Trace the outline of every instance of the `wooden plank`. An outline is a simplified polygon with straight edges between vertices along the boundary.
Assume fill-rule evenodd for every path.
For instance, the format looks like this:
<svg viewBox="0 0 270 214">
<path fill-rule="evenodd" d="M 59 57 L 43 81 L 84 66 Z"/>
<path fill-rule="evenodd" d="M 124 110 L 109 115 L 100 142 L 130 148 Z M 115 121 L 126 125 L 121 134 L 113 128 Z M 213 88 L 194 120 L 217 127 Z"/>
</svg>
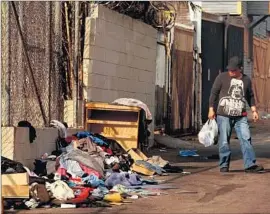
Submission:
<svg viewBox="0 0 270 214">
<path fill-rule="evenodd" d="M 127 151 L 133 148 L 138 148 L 138 135 L 140 112 L 140 107 L 134 107 L 118 105 L 113 105 L 106 103 L 98 103 L 92 102 L 86 104 L 86 129 L 91 132 L 95 133 L 99 133 L 105 137 L 116 140 L 120 144 L 123 149 Z"/>
<path fill-rule="evenodd" d="M 114 140 L 121 139 L 131 139 L 137 141 L 138 135 L 138 126 L 119 126 L 113 125 L 95 124 L 89 124 L 89 126 L 88 130 L 94 133 L 99 133 L 102 135 L 111 139 L 116 139 Z"/>
<path fill-rule="evenodd" d="M 259 61 L 258 57 L 259 59 L 258 55 L 260 55 L 256 52 L 258 52 L 258 48 L 259 44 L 258 41 L 256 44 L 254 40 L 253 46 L 254 60 L 253 73 L 254 77 L 255 77 L 259 76 L 258 65 L 258 59 Z"/>
<path fill-rule="evenodd" d="M 106 111 L 104 110 L 111 111 L 120 111 L 127 112 L 125 111 L 130 112 L 132 111 L 133 112 L 138 112 L 142 109 L 130 109 L 130 107 L 129 107 L 125 109 L 123 108 L 124 109 L 118 108 L 105 108 L 91 107 L 87 107 L 87 110 L 102 110 Z M 137 108 L 136 106 L 135 108 Z"/>
<path fill-rule="evenodd" d="M 90 124 L 104 124 L 119 125 L 125 125 L 132 126 L 136 126 L 139 124 L 136 122 L 132 122 L 120 121 L 116 121 L 100 120 L 87 120 L 87 123 Z"/>
<path fill-rule="evenodd" d="M 124 126 L 118 127 L 120 126 L 116 126 L 110 125 L 112 126 L 102 125 L 102 132 L 106 134 L 106 135 L 115 136 L 123 135 L 124 136 L 128 136 L 137 137 L 138 133 L 138 127 L 130 126 Z"/>
<path fill-rule="evenodd" d="M 135 111 L 137 112 L 141 110 L 139 107 L 128 106 L 118 105 L 114 105 L 106 103 L 98 103 L 94 102 L 92 103 L 86 103 L 85 107 L 88 109 L 97 109 L 102 110 L 100 109 L 107 110 L 120 110 Z"/>
<path fill-rule="evenodd" d="M 270 90 L 269 85 L 270 81 L 268 77 L 269 76 L 270 68 L 270 43 L 268 38 L 268 40 L 266 39 L 254 38 L 254 44 L 253 42 L 254 52 L 254 62 L 253 81 L 255 97 L 258 108 L 259 109 L 265 111 L 269 111 L 270 100 L 269 96 Z"/>
<path fill-rule="evenodd" d="M 175 41 L 174 43 L 175 49 L 188 52 L 193 52 L 193 32 L 186 31 L 181 29 L 181 30 L 176 28 L 175 31 L 175 35 L 174 39 Z"/>
<path fill-rule="evenodd" d="M 119 140 L 126 140 L 133 141 L 137 141 L 137 138 L 135 137 L 126 136 L 122 135 L 115 135 L 113 136 L 105 133 L 101 133 L 101 135 L 107 138 L 111 138 L 110 139 L 112 138 L 116 140 L 116 141 Z"/>
<path fill-rule="evenodd" d="M 129 151 L 130 149 L 134 149 L 138 147 L 138 145 L 137 140 L 120 139 L 119 139 L 116 140 L 119 145 L 121 145 L 121 146 L 125 151 Z"/>
<path fill-rule="evenodd" d="M 174 50 L 173 59 L 175 63 L 173 63 L 172 74 L 172 100 L 171 104 L 172 108 L 172 128 L 174 131 L 179 130 L 186 130 L 192 128 L 192 91 L 191 89 L 193 84 L 193 72 L 192 74 L 193 59 L 192 52 L 188 52 L 184 51 Z M 175 37 L 179 36 L 175 33 Z"/>
<path fill-rule="evenodd" d="M 2 185 L 7 185 L 9 186 L 16 185 L 14 186 L 19 185 L 28 185 L 29 181 L 29 177 L 27 173 L 15 173 L 13 174 L 3 174 L 1 175 Z"/>
<path fill-rule="evenodd" d="M 270 86 L 269 88 L 270 80 L 269 76 L 270 72 L 270 58 L 269 60 L 270 54 L 270 41 L 268 38 L 267 42 L 267 46 L 266 50 L 265 55 L 266 56 L 264 60 L 265 62 L 265 67 L 264 78 L 265 76 L 264 83 L 264 111 L 268 112 L 269 111 L 270 99 L 269 92 L 270 94 Z"/>
<path fill-rule="evenodd" d="M 29 198 L 29 186 L 27 185 L 2 185 L 2 196 L 5 198 Z"/>
<path fill-rule="evenodd" d="M 138 149 L 132 149 L 128 151 L 128 153 L 134 161 L 141 160 L 147 161 L 148 157 L 147 159 L 147 156 Z"/>
<path fill-rule="evenodd" d="M 2 185 L 2 196 L 5 198 L 29 198 L 29 184 L 28 186 L 29 181 L 29 177 L 28 173 L 16 173 L 12 174 L 3 174 L 1 175 Z"/>
</svg>

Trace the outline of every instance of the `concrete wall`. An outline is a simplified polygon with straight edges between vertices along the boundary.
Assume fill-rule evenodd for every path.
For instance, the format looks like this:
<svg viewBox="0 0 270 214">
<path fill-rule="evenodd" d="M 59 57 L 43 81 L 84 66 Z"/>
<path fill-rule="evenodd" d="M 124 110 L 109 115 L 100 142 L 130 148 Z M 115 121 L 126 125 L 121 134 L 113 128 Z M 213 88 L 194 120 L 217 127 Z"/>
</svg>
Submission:
<svg viewBox="0 0 270 214">
<path fill-rule="evenodd" d="M 29 143 L 29 129 L 24 127 L 1 127 L 2 147 L 2 151 L 1 155 L 10 159 L 15 160 L 20 162 L 31 169 L 34 167 L 33 163 L 36 158 L 40 158 L 44 153 L 52 154 L 50 153 L 55 150 L 56 146 L 55 147 L 55 142 L 58 136 L 58 130 L 54 128 L 36 128 L 36 133 L 37 137 L 33 143 Z M 75 133 L 79 130 L 73 129 L 68 129 L 68 136 Z"/>
<path fill-rule="evenodd" d="M 117 98 L 128 97 L 138 99 L 147 104 L 150 109 L 154 117 L 155 95 L 156 55 L 157 41 L 157 31 L 152 27 L 142 22 L 108 9 L 99 5 L 93 9 L 92 17 L 87 18 L 86 25 L 85 41 L 83 67 L 84 98 L 89 101 L 111 102 Z"/>
</svg>

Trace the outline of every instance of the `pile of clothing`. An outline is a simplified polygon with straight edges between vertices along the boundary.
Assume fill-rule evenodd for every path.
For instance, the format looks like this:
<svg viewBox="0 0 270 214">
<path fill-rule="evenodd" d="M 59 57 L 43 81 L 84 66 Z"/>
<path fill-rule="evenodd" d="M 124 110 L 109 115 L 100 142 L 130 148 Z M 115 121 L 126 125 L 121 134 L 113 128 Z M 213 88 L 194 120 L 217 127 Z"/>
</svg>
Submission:
<svg viewBox="0 0 270 214">
<path fill-rule="evenodd" d="M 41 207 L 55 207 L 62 206 L 66 204 L 72 204 L 78 207 L 111 206 L 103 201 L 120 203 L 126 197 L 130 197 L 139 191 L 129 190 L 125 190 L 123 195 L 123 188 L 127 188 L 141 186 L 145 184 L 157 184 L 156 180 L 145 180 L 139 175 L 131 171 L 130 169 L 134 161 L 119 145 L 116 141 L 104 137 L 98 134 L 89 133 L 85 131 L 79 132 L 71 136 L 67 136 L 66 127 L 58 121 L 52 121 L 51 125 L 59 130 L 59 137 L 56 143 L 56 149 L 50 156 L 46 153 L 39 159 L 35 159 L 35 168 L 33 172 L 21 164 L 2 157 L 2 173 L 18 173 L 27 172 L 29 176 L 29 183 L 30 199 L 22 200 L 18 203 L 13 200 L 5 200 L 5 208 L 18 208 L 31 209 Z M 147 162 L 143 160 L 140 164 L 146 165 L 146 167 L 154 168 L 159 174 L 165 171 L 164 168 L 158 167 L 158 165 L 166 166 L 170 165 L 165 161 L 154 157 Z M 114 195 L 117 191 L 120 195 Z M 133 194 L 126 194 L 128 192 Z"/>
</svg>

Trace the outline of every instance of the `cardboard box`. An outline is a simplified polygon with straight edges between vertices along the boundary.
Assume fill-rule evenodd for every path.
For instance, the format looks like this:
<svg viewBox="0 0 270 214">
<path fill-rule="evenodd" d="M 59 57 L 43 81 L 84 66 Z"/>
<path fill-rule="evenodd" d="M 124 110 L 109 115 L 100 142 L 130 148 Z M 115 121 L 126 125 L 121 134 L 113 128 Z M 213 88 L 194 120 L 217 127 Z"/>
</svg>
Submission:
<svg viewBox="0 0 270 214">
<path fill-rule="evenodd" d="M 1 175 L 2 181 L 2 196 L 5 198 L 29 198 L 29 175 L 26 173 L 15 173 L 13 174 L 3 174 Z"/>
<path fill-rule="evenodd" d="M 149 176 L 151 176 L 155 174 L 155 172 L 149 169 L 148 169 L 142 165 L 139 165 L 135 163 L 131 166 L 131 170 L 138 173 Z"/>
<path fill-rule="evenodd" d="M 143 152 L 142 152 L 138 149 L 130 149 L 128 152 L 128 153 L 134 161 L 141 160 L 147 161 L 148 158 L 145 156 Z"/>
<path fill-rule="evenodd" d="M 29 175 L 26 173 L 15 173 L 13 174 L 4 174 L 0 175 L 2 176 L 2 185 L 28 185 L 29 183 Z"/>
<path fill-rule="evenodd" d="M 29 198 L 29 186 L 27 185 L 16 185 L 18 186 L 11 185 L 13 186 L 6 185 L 2 185 L 2 196 L 5 198 Z"/>
</svg>

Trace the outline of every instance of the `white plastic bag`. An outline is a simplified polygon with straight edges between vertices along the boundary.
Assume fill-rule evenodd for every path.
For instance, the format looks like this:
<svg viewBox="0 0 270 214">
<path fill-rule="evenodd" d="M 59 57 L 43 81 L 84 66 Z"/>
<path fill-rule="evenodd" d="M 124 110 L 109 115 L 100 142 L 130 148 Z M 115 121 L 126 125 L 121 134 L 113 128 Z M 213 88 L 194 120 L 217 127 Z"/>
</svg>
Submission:
<svg viewBox="0 0 270 214">
<path fill-rule="evenodd" d="M 212 119 L 214 120 L 208 120 L 204 125 L 198 135 L 199 142 L 205 146 L 206 147 L 208 147 L 214 144 L 217 139 L 218 135 L 218 126 L 216 122 L 216 120 Z"/>
<path fill-rule="evenodd" d="M 51 183 L 46 182 L 45 184 L 47 191 L 50 191 L 55 198 L 59 200 L 66 200 L 75 198 L 75 196 L 73 190 L 64 182 L 60 180 L 58 180 L 53 183 L 49 184 Z"/>
</svg>

